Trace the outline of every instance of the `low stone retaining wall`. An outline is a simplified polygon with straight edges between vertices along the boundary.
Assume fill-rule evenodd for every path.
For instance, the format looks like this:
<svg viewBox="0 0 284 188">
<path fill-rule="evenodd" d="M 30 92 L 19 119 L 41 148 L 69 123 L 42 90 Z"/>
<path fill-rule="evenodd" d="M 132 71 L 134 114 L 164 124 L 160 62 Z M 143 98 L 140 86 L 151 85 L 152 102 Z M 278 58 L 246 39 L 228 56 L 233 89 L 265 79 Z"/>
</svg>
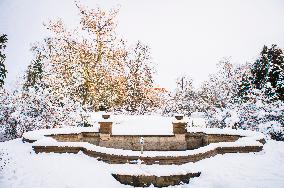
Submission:
<svg viewBox="0 0 284 188">
<path fill-rule="evenodd" d="M 53 138 L 59 142 L 87 142 L 95 145 L 99 145 L 100 139 L 100 133 L 96 132 L 81 132 L 83 133 L 73 134 L 56 134 L 48 135 L 46 136 L 51 137 Z"/>
<path fill-rule="evenodd" d="M 113 177 L 118 181 L 123 184 L 138 187 L 148 187 L 152 184 L 156 187 L 165 187 L 169 186 L 178 185 L 182 182 L 183 183 L 189 183 L 190 178 L 199 177 L 201 173 L 199 172 L 195 173 L 188 173 L 184 175 L 177 175 L 161 176 L 157 176 L 153 175 L 149 176 L 141 175 L 136 176 L 134 175 L 128 175 L 112 174 Z"/>
<path fill-rule="evenodd" d="M 100 133 L 94 132 L 82 132 L 84 133 L 72 134 L 52 134 L 47 136 L 53 138 L 59 142 L 87 142 L 98 146 L 110 148 L 138 151 L 142 148 L 139 142 L 140 137 L 144 136 L 144 151 L 177 151 L 190 150 L 205 146 L 211 143 L 226 142 L 233 142 L 239 139 L 242 136 L 234 135 L 213 134 L 197 133 L 192 133 L 169 135 L 111 135 L 106 139 L 101 138 Z M 35 141 L 23 138 L 23 141 L 31 143 Z"/>
<path fill-rule="evenodd" d="M 81 151 L 87 155 L 109 163 L 116 163 L 120 164 L 127 163 L 137 163 L 137 160 L 141 160 L 145 164 L 182 164 L 190 162 L 196 162 L 200 160 L 220 154 L 231 153 L 239 153 L 256 152 L 261 151 L 265 142 L 263 135 L 259 134 L 255 132 L 230 130 L 212 129 L 193 129 L 188 132 L 181 131 L 181 126 L 185 127 L 185 123 L 174 123 L 174 135 L 115 135 L 98 132 L 92 129 L 85 128 L 73 129 L 61 129 L 36 131 L 34 136 L 31 132 L 24 135 L 23 142 L 37 142 L 33 144 L 33 148 L 36 153 L 44 152 L 65 153 L 77 153 Z M 141 137 L 144 137 L 144 149 L 145 153 L 141 155 L 139 151 L 141 146 L 139 141 Z M 104 126 L 109 126 L 109 123 Z M 45 137 L 52 137 L 52 139 Z"/>
<path fill-rule="evenodd" d="M 184 134 L 182 135 L 145 135 L 147 136 L 141 135 L 111 135 L 109 139 L 104 141 L 100 139 L 99 146 L 104 147 L 111 148 L 128 150 L 139 151 L 141 150 L 141 145 L 139 141 L 142 136 L 144 139 L 144 151 L 174 151 L 187 150 L 187 145 L 185 140 L 185 136 Z"/>
<path fill-rule="evenodd" d="M 187 149 L 195 149 L 200 147 L 205 146 L 211 143 L 226 142 L 234 142 L 240 138 L 242 137 L 238 135 L 233 135 L 215 134 L 196 133 L 188 133 L 185 135 L 185 139 L 187 144 Z"/>
<path fill-rule="evenodd" d="M 43 146 L 33 146 L 34 151 L 37 153 L 45 152 L 47 153 L 51 152 L 58 153 L 77 153 L 80 151 L 87 155 L 98 159 L 99 160 L 109 163 L 114 164 L 134 163 L 138 160 L 141 160 L 145 164 L 149 165 L 154 164 L 166 165 L 177 164 L 177 165 L 184 164 L 190 162 L 196 162 L 200 160 L 214 156 L 218 154 L 233 153 L 239 153 L 258 152 L 262 150 L 263 146 L 255 146 L 233 147 L 218 147 L 215 149 L 210 150 L 205 152 L 192 155 L 182 156 L 155 156 L 151 157 L 137 156 L 126 156 L 111 154 L 102 153 L 94 151 L 90 151 L 83 147 L 73 147 Z"/>
</svg>

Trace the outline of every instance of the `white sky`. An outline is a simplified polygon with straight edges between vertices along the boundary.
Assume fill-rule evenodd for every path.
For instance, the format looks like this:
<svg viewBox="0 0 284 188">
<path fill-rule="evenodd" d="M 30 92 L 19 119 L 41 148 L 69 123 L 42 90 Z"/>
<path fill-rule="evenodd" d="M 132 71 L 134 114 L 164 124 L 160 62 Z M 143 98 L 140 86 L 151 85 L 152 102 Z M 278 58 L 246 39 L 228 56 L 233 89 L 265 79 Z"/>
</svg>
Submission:
<svg viewBox="0 0 284 188">
<path fill-rule="evenodd" d="M 150 46 L 153 59 L 157 66 L 157 85 L 172 89 L 175 85 L 175 80 L 178 75 L 185 74 L 192 77 L 196 86 L 208 78 L 208 74 L 215 71 L 216 63 L 224 57 L 231 56 L 234 63 L 244 63 L 255 59 L 264 44 L 269 45 L 273 43 L 278 44 L 282 49 L 284 45 L 284 0 L 246 0 L 240 1 L 230 0 L 207 0 L 192 1 L 186 0 L 168 0 L 127 0 L 114 1 L 100 0 L 82 0 L 81 3 L 91 7 L 99 6 L 103 8 L 109 8 L 121 5 L 119 17 L 118 34 L 130 42 L 140 40 Z M 6 64 L 9 72 L 6 81 L 8 87 L 13 86 L 17 78 L 22 75 L 31 59 L 30 44 L 40 40 L 47 35 L 42 23 L 55 18 L 62 18 L 67 24 L 74 25 L 78 23 L 78 12 L 73 1 L 63 0 L 0 0 L 0 33 L 8 34 L 8 44 L 6 52 L 7 57 Z"/>
</svg>

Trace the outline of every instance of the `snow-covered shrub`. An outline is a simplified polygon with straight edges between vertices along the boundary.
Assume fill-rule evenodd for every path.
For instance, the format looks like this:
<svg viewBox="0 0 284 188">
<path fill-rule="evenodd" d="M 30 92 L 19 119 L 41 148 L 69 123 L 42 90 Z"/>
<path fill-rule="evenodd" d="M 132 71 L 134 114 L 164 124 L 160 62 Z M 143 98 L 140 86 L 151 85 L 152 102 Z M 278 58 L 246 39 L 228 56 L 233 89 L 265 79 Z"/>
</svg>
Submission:
<svg viewBox="0 0 284 188">
<path fill-rule="evenodd" d="M 272 139 L 279 141 L 284 141 L 284 126 L 282 125 L 277 121 L 270 121 L 268 122 L 259 124 L 259 130 L 267 135 L 269 135 L 271 138 Z"/>
<path fill-rule="evenodd" d="M 35 90 L 32 88 L 27 91 L 23 91 L 19 97 L 23 100 L 19 100 L 16 110 L 20 111 L 17 119 L 22 125 L 26 130 L 30 129 L 47 128 L 59 127 L 71 125 L 75 125 L 76 121 L 80 120 L 78 116 L 81 110 L 79 104 L 59 94 L 56 94 L 51 91 L 47 89 L 41 89 Z"/>
<path fill-rule="evenodd" d="M 236 103 L 231 105 L 226 108 L 222 109 L 216 107 L 214 111 L 209 111 L 207 114 L 207 123 L 209 127 L 217 127 L 221 128 L 228 127 L 240 129 L 261 131 L 273 139 L 278 140 L 284 140 L 284 103 L 280 101 L 270 102 L 264 102 L 263 98 L 262 100 L 258 98 L 254 98 L 254 100 L 251 100 L 244 103 Z"/>
<path fill-rule="evenodd" d="M 195 92 L 193 86 L 193 82 L 191 78 L 186 76 L 180 76 L 176 81 L 177 86 L 173 92 L 169 93 L 169 95 L 165 97 L 165 103 L 163 107 L 163 115 L 172 116 L 177 113 L 187 115 L 185 116 L 190 116 L 192 112 L 198 111 L 198 107 L 197 92 Z"/>
<path fill-rule="evenodd" d="M 12 114 L 15 110 L 15 106 L 13 104 L 12 95 L 6 90 L 2 88 L 0 88 L 0 124 L 1 130 L 4 130 L 4 136 L 8 139 L 16 138 L 17 136 L 17 122 L 12 118 Z"/>
<path fill-rule="evenodd" d="M 43 89 L 39 87 L 37 89 L 31 88 L 27 90 L 21 89 L 17 90 L 12 93 L 8 93 L 7 91 L 1 93 L 1 100 L 0 115 L 0 123 L 4 128 L 6 137 L 11 138 L 20 137 L 24 132 L 32 130 L 46 128 L 46 129 L 50 128 L 68 126 L 76 125 L 81 119 L 80 115 L 82 111 L 80 105 L 68 99 L 61 95 L 56 94 L 48 89 Z"/>
</svg>

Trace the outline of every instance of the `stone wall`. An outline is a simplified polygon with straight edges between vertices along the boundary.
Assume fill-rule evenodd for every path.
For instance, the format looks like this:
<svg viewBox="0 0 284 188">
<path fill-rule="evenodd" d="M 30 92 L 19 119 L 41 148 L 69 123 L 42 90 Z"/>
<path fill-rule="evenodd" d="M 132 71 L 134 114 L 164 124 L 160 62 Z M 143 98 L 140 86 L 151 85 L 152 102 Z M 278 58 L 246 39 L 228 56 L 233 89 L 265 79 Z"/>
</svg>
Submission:
<svg viewBox="0 0 284 188">
<path fill-rule="evenodd" d="M 80 134 L 55 134 L 53 135 L 49 135 L 47 136 L 51 137 L 60 142 L 80 142 L 81 140 L 82 135 Z"/>
<path fill-rule="evenodd" d="M 126 156 L 111 154 L 102 153 L 94 151 L 87 150 L 86 148 L 80 147 L 67 147 L 47 146 L 33 146 L 34 151 L 37 153 L 43 152 L 50 153 L 48 152 L 61 153 L 77 153 L 80 151 L 91 157 L 97 158 L 99 160 L 109 163 L 113 164 L 117 164 L 132 163 L 138 160 L 142 160 L 144 164 L 148 164 L 149 165 L 153 164 L 170 165 L 174 164 L 179 165 L 184 164 L 190 162 L 196 162 L 203 159 L 207 158 L 212 157 L 218 154 L 233 153 L 239 153 L 258 152 L 262 150 L 263 146 L 255 146 L 233 147 L 217 147 L 216 149 L 210 150 L 205 152 L 192 155 L 184 156 L 174 156 L 162 157 L 158 156 L 154 157 L 132 156 Z"/>
<path fill-rule="evenodd" d="M 95 145 L 99 145 L 100 138 L 99 137 L 100 134 L 95 132 L 82 132 L 84 133 L 74 134 L 64 134 L 48 135 L 49 136 L 60 142 L 87 142 Z"/>
<path fill-rule="evenodd" d="M 240 138 L 242 136 L 237 135 L 233 135 L 215 134 L 195 133 L 187 133 L 186 136 L 187 149 L 189 150 L 198 148 L 204 146 L 205 146 L 211 143 L 226 142 L 234 142 Z"/>
<path fill-rule="evenodd" d="M 186 142 L 185 140 L 185 136 L 184 134 L 182 135 L 171 135 L 167 136 L 163 135 L 151 136 L 143 136 L 144 140 L 144 143 L 143 148 L 145 151 L 150 150 L 162 151 L 175 150 L 186 150 L 187 148 Z M 121 149 L 130 150 L 134 150 L 136 151 L 141 149 L 141 146 L 139 142 L 141 136 L 137 135 L 113 135 L 111 136 L 110 136 L 109 140 L 100 140 L 99 146 L 106 147 Z"/>
<path fill-rule="evenodd" d="M 112 135 L 112 122 L 100 122 L 100 132 L 84 132 L 77 134 L 66 134 L 46 135 L 55 139 L 59 142 L 88 142 L 97 146 L 136 151 L 140 150 L 141 146 L 139 141 L 141 137 L 144 137 L 144 151 L 173 151 L 190 150 L 205 146 L 211 143 L 224 142 L 233 142 L 239 139 L 241 136 L 236 135 L 206 134 L 201 132 L 195 133 L 186 132 L 186 123 L 178 121 L 173 122 L 173 131 L 174 135 Z M 77 153 L 81 151 L 87 155 L 109 163 L 135 163 L 138 159 L 143 161 L 146 164 L 182 164 L 190 162 L 195 162 L 218 154 L 244 152 L 244 153 L 251 152 L 257 152 L 262 150 L 263 146 L 228 147 L 221 147 L 201 153 L 185 156 L 150 157 L 138 156 L 126 156 L 111 154 L 107 154 L 88 150 L 83 147 L 77 147 L 37 146 L 33 146 L 36 153 L 43 152 L 68 153 Z M 34 141 L 23 138 L 23 142 L 35 142 Z M 259 141 L 265 143 L 264 139 Z"/>
<path fill-rule="evenodd" d="M 186 136 L 187 149 L 194 149 L 207 145 L 206 143 L 205 145 L 205 136 L 207 136 L 203 133 L 187 133 Z"/>
<path fill-rule="evenodd" d="M 112 122 L 105 119 L 99 122 L 100 127 L 99 132 L 84 132 L 77 134 L 64 134 L 48 135 L 60 142 L 87 142 L 99 146 L 119 149 L 132 150 L 137 151 L 141 149 L 141 146 L 139 141 L 141 137 L 144 137 L 144 143 L 143 147 L 144 151 L 149 151 L 153 150 L 158 151 L 171 151 L 190 150 L 205 146 L 211 143 L 222 142 L 233 142 L 237 140 L 241 136 L 227 135 L 214 134 L 196 133 L 188 133 L 186 130 L 187 123 L 181 120 L 176 120 L 172 122 L 173 128 L 173 135 L 112 135 Z M 28 142 L 30 140 L 22 140 Z"/>
<path fill-rule="evenodd" d="M 232 135 L 216 134 L 210 134 L 206 135 L 207 138 L 205 140 L 207 139 L 207 144 L 211 143 L 226 142 L 234 142 L 240 138 L 242 136 L 236 135 Z"/>
<path fill-rule="evenodd" d="M 199 172 L 195 173 L 189 173 L 182 175 L 176 175 L 162 176 L 148 175 L 150 176 L 141 175 L 137 176 L 133 175 L 128 175 L 112 174 L 112 175 L 115 179 L 121 183 L 126 185 L 130 185 L 136 187 L 143 187 L 147 186 L 148 187 L 152 184 L 156 187 L 166 187 L 171 186 L 178 185 L 182 182 L 183 183 L 189 183 L 190 178 L 197 177 L 199 177 L 201 173 Z"/>
<path fill-rule="evenodd" d="M 198 148 L 207 145 L 211 143 L 222 142 L 233 142 L 240 138 L 240 136 L 234 135 L 207 134 L 203 133 L 192 133 L 169 135 L 114 135 L 105 134 L 89 132 L 85 132 L 78 134 L 65 134 L 49 135 L 53 138 L 60 142 L 87 142 L 99 146 L 120 149 L 139 151 L 141 147 L 139 140 L 142 136 L 144 137 L 144 151 L 149 151 L 153 150 L 157 151 L 184 150 L 189 150 Z"/>
</svg>

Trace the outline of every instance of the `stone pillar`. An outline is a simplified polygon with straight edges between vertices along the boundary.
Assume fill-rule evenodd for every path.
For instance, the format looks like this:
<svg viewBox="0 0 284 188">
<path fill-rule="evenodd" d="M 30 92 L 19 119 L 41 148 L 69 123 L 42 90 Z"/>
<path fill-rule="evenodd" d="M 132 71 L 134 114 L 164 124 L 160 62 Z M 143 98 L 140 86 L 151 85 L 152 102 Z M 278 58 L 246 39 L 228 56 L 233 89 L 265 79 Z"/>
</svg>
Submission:
<svg viewBox="0 0 284 188">
<path fill-rule="evenodd" d="M 184 134 L 188 131 L 186 131 L 187 122 L 175 122 L 171 123 L 173 124 L 173 133 L 176 134 Z"/>
<path fill-rule="evenodd" d="M 186 130 L 187 124 L 188 123 L 183 120 L 183 115 L 177 114 L 179 115 L 175 115 L 175 120 L 172 122 L 173 126 L 173 133 L 176 134 L 184 134 L 188 131 Z"/>
<path fill-rule="evenodd" d="M 113 122 L 99 122 L 100 128 L 99 127 L 99 132 L 102 134 L 110 134 L 111 136 L 112 132 L 112 126 Z"/>
<path fill-rule="evenodd" d="M 100 127 L 99 129 L 100 135 L 100 139 L 103 140 L 109 140 L 111 135 L 112 135 L 112 126 L 113 122 L 109 120 L 109 118 L 110 116 L 105 114 L 103 116 L 102 114 L 103 120 L 99 122 L 98 122 Z"/>
<path fill-rule="evenodd" d="M 178 149 L 182 150 L 186 150 L 187 149 L 187 145 L 185 137 L 187 130 L 186 131 L 187 121 L 186 123 L 183 119 L 183 115 L 176 115 L 175 117 L 176 119 L 172 122 L 173 126 L 173 132 L 175 136 L 175 140 L 176 144 L 178 144 L 180 148 Z"/>
</svg>

